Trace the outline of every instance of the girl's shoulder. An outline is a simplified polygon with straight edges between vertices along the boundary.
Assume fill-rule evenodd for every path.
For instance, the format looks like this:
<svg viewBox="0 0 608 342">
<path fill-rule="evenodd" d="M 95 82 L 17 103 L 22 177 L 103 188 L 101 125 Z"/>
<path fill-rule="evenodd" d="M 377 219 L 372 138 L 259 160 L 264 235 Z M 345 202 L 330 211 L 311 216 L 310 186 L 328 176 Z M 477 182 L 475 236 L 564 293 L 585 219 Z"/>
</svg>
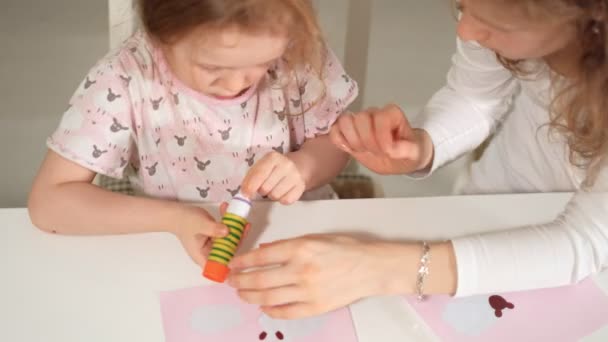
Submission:
<svg viewBox="0 0 608 342">
<path fill-rule="evenodd" d="M 94 69 L 103 70 L 125 81 L 137 81 L 152 80 L 156 74 L 157 64 L 157 53 L 151 41 L 145 32 L 141 31 L 137 31 L 120 45 L 116 49 L 112 50 L 97 62 Z"/>
</svg>

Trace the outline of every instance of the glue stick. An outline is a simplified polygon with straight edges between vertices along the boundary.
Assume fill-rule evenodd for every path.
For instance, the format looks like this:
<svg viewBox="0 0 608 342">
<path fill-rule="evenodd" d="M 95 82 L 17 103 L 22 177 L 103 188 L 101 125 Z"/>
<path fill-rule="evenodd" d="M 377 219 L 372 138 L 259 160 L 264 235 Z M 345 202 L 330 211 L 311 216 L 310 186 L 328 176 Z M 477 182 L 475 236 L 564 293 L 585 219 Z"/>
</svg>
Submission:
<svg viewBox="0 0 608 342">
<path fill-rule="evenodd" d="M 222 218 L 221 222 L 229 228 L 229 234 L 222 238 L 215 239 L 206 263 L 203 273 L 204 277 L 216 282 L 223 283 L 227 277 L 229 272 L 228 263 L 232 260 L 243 236 L 247 223 L 247 219 L 251 206 L 251 201 L 239 192 L 230 202 L 225 214 Z"/>
</svg>

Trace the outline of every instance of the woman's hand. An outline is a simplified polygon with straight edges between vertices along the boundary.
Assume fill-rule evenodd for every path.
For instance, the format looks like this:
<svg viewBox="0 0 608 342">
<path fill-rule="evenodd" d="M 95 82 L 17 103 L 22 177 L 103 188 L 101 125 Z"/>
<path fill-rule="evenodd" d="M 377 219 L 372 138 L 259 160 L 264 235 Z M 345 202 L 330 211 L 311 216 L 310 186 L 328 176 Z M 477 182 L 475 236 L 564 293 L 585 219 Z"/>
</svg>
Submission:
<svg viewBox="0 0 608 342">
<path fill-rule="evenodd" d="M 237 289 L 240 297 L 248 303 L 260 305 L 265 313 L 274 318 L 291 319 L 306 317 L 323 313 L 342 307 L 362 298 L 374 295 L 407 292 L 406 287 L 411 294 L 415 282 L 416 266 L 408 266 L 407 259 L 410 254 L 418 258 L 419 248 L 413 248 L 417 252 L 412 253 L 410 245 L 384 242 L 371 242 L 343 235 L 311 235 L 289 240 L 285 240 L 263 245 L 258 249 L 241 256 L 235 257 L 230 265 L 233 271 L 229 278 L 229 284 Z"/>
<path fill-rule="evenodd" d="M 405 174 L 420 171 L 428 168 L 432 165 L 433 153 L 433 143 L 426 131 L 418 129 L 412 129 L 404 113 L 396 105 L 389 105 L 382 109 L 372 108 L 356 114 L 341 116 L 331 129 L 330 136 L 333 143 L 342 150 L 350 154 L 360 163 L 376 173 L 383 174 Z"/>
</svg>

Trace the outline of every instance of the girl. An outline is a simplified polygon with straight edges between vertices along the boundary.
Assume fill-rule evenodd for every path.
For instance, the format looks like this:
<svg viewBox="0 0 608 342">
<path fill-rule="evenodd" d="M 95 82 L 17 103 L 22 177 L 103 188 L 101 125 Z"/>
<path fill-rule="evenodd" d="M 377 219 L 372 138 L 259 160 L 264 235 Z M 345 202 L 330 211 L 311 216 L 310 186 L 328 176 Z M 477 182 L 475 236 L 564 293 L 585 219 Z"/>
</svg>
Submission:
<svg viewBox="0 0 608 342">
<path fill-rule="evenodd" d="M 225 201 L 240 191 L 251 197 L 257 194 L 288 204 L 298 200 L 305 191 L 325 186 L 344 166 L 349 156 L 332 145 L 327 135 L 332 123 L 357 94 L 357 86 L 344 72 L 333 54 L 325 48 L 310 0 L 139 0 L 143 30 L 125 42 L 123 46 L 100 61 L 90 72 L 74 95 L 58 129 L 48 140 L 49 152 L 34 183 L 29 203 L 33 223 L 45 231 L 67 234 L 110 234 L 166 231 L 174 233 L 194 260 L 203 265 L 210 237 L 224 236 L 228 231 L 202 209 L 187 205 L 182 202 Z M 121 179 L 125 174 L 143 197 L 129 197 L 105 191 L 90 183 L 97 173 Z M 315 198 L 330 196 L 326 188 L 308 196 Z"/>
<path fill-rule="evenodd" d="M 481 159 L 472 166 L 465 193 L 545 192 L 571 191 L 576 193 L 561 215 L 552 222 L 495 233 L 459 238 L 449 242 L 426 245 L 418 243 L 365 242 L 342 236 L 315 236 L 279 242 L 234 259 L 233 266 L 243 268 L 263 266 L 263 261 L 281 263 L 282 268 L 251 273 L 234 273 L 231 282 L 246 301 L 266 306 L 265 312 L 275 317 L 300 317 L 332 309 L 369 295 L 407 293 L 427 294 L 442 293 L 462 296 L 560 286 L 575 283 L 605 268 L 608 262 L 608 171 L 604 165 L 608 146 L 608 0 L 461 0 L 457 50 L 448 77 L 448 84 L 431 99 L 416 129 L 412 129 L 399 107 L 390 106 L 340 118 L 331 131 L 332 140 L 366 166 L 380 173 L 424 176 L 482 144 L 490 135 L 495 134 Z M 417 272 L 421 266 L 428 266 L 429 278 Z M 306 280 L 296 275 L 308 271 Z M 358 272 L 343 272 L 356 267 Z"/>
</svg>

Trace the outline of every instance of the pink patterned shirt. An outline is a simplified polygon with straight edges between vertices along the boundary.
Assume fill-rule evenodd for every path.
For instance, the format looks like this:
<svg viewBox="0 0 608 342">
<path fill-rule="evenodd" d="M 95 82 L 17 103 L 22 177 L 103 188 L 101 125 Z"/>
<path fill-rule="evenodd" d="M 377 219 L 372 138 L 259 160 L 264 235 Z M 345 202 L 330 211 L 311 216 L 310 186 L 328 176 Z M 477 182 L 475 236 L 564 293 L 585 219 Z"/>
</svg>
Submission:
<svg viewBox="0 0 608 342">
<path fill-rule="evenodd" d="M 357 84 L 346 74 L 336 57 L 330 52 L 321 78 L 315 75 L 307 68 L 302 68 L 295 77 L 289 77 L 280 62 L 272 68 L 260 84 L 235 99 L 221 100 L 206 96 L 187 87 L 174 76 L 168 67 L 161 52 L 152 45 L 145 33 L 138 32 L 116 51 L 103 58 L 90 72 L 72 98 L 59 127 L 47 142 L 48 147 L 65 158 L 100 174 L 116 178 L 127 177 L 139 193 L 152 197 L 191 202 L 229 200 L 240 188 L 240 183 L 251 166 L 264 155 L 274 150 L 284 154 L 296 150 L 307 140 L 326 133 L 336 119 L 355 98 L 358 92 Z"/>
</svg>

